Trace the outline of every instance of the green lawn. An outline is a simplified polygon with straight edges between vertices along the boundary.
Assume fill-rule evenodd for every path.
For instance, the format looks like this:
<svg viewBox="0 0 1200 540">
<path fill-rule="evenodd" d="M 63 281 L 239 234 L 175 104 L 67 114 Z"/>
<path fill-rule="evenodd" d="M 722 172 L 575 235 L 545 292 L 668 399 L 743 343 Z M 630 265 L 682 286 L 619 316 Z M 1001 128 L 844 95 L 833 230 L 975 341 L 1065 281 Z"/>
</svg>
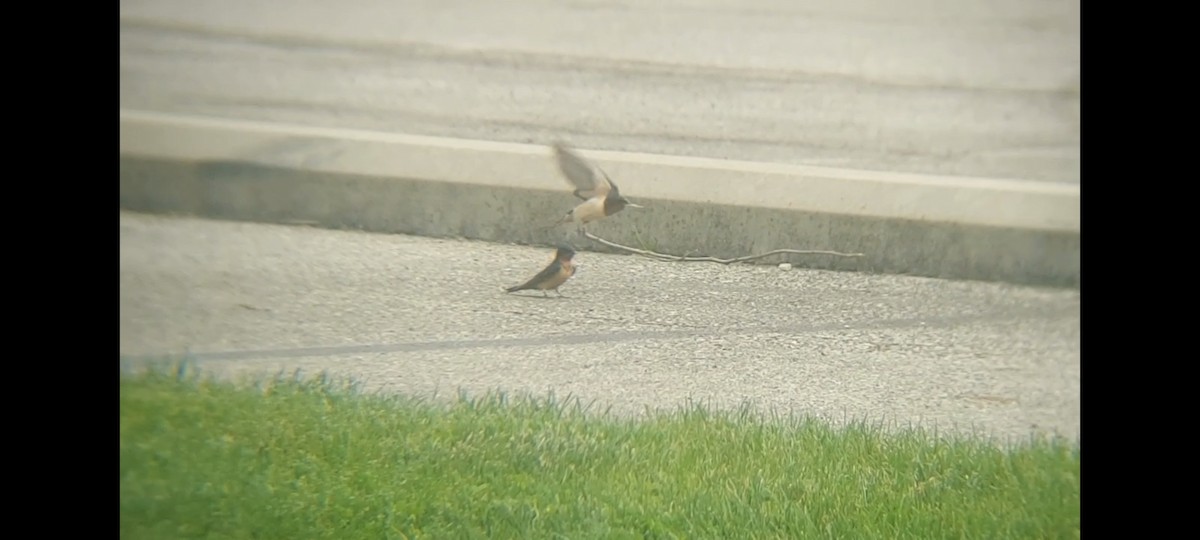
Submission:
<svg viewBox="0 0 1200 540">
<path fill-rule="evenodd" d="M 281 539 L 484 538 L 1078 538 L 1080 521 L 1079 446 L 1061 442 L 1032 442 L 1007 449 L 971 440 L 946 441 L 914 430 L 890 435 L 861 423 L 841 430 L 810 419 L 761 419 L 747 412 L 716 413 L 697 408 L 633 421 L 591 413 L 574 403 L 492 396 L 437 404 L 357 393 L 341 382 L 279 378 L 251 384 L 220 383 L 197 376 L 158 371 L 120 378 L 120 529 L 122 538 L 277 538 Z"/>
</svg>

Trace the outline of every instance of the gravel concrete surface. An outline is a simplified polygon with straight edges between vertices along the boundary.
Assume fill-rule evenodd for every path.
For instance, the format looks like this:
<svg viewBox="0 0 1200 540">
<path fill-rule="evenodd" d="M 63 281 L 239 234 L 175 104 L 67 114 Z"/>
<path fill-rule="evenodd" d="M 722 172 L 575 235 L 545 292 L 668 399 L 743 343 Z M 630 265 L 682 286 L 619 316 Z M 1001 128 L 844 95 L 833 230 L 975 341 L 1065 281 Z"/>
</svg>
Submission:
<svg viewBox="0 0 1200 540">
<path fill-rule="evenodd" d="M 561 289 L 567 298 L 544 299 L 536 293 L 503 294 L 502 288 L 525 280 L 550 260 L 549 250 L 474 242 L 120 212 L 120 348 L 123 369 L 187 350 L 204 370 L 228 376 L 296 370 L 354 376 L 370 390 L 453 396 L 458 390 L 571 395 L 624 415 L 700 401 L 719 408 L 750 404 L 763 410 L 813 414 L 831 419 L 864 418 L 902 426 L 913 422 L 951 432 L 971 431 L 1003 438 L 1024 438 L 1033 433 L 1080 435 L 1080 292 L 984 283 L 758 266 L 659 262 L 634 256 L 579 253 L 579 273 Z"/>
<path fill-rule="evenodd" d="M 1078 0 L 752 0 L 584 1 L 348 0 L 121 0 L 120 106 L 124 108 L 452 137 L 545 144 L 561 137 L 585 148 L 922 173 L 998 177 L 1070 183 L 1080 182 L 1080 6 Z"/>
</svg>

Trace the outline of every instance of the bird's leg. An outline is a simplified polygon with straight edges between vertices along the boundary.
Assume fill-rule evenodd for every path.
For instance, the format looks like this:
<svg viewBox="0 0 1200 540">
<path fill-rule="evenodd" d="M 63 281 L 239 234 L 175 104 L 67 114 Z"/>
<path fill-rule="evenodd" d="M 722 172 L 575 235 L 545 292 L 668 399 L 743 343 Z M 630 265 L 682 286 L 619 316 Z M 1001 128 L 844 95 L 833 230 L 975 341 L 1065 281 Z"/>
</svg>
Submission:
<svg viewBox="0 0 1200 540">
<path fill-rule="evenodd" d="M 581 241 L 586 240 L 590 243 L 595 243 L 591 239 L 587 237 L 587 233 L 585 225 L 581 223 L 578 227 L 576 232 L 578 240 Z"/>
<path fill-rule="evenodd" d="M 544 289 L 540 292 L 542 292 L 544 297 L 550 297 Z"/>
<path fill-rule="evenodd" d="M 554 290 L 558 296 L 558 297 L 562 298 L 566 296 L 559 291 L 559 289 L 555 288 Z"/>
</svg>

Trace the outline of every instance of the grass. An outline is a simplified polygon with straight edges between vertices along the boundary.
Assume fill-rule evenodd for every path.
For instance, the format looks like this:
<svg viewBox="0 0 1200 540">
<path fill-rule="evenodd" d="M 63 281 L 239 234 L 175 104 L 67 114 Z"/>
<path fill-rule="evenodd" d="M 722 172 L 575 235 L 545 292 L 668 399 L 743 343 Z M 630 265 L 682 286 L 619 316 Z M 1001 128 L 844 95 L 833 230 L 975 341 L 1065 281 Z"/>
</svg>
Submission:
<svg viewBox="0 0 1200 540">
<path fill-rule="evenodd" d="M 888 435 L 861 423 L 837 429 L 812 419 L 761 418 L 746 411 L 718 413 L 696 408 L 634 420 L 589 413 L 576 402 L 491 395 L 441 404 L 359 393 L 350 384 L 324 379 L 277 378 L 248 383 L 219 382 L 181 370 L 122 375 L 120 386 L 120 530 L 121 538 L 331 538 L 1078 538 L 1080 522 L 1079 444 L 1039 440 L 1003 448 L 977 440 L 947 440 L 912 430 Z"/>
</svg>

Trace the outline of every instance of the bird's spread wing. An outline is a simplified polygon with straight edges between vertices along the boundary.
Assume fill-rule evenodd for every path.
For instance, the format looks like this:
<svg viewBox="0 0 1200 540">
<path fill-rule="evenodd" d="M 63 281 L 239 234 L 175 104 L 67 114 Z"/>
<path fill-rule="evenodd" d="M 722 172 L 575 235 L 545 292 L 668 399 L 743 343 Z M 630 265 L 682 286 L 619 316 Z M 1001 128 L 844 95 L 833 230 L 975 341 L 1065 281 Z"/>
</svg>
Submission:
<svg viewBox="0 0 1200 540">
<path fill-rule="evenodd" d="M 604 172 L 577 154 L 561 144 L 556 144 L 554 148 L 558 164 L 565 177 L 577 188 L 573 193 L 578 197 L 585 200 L 598 196 L 604 196 L 613 189 L 613 185 Z"/>
</svg>

